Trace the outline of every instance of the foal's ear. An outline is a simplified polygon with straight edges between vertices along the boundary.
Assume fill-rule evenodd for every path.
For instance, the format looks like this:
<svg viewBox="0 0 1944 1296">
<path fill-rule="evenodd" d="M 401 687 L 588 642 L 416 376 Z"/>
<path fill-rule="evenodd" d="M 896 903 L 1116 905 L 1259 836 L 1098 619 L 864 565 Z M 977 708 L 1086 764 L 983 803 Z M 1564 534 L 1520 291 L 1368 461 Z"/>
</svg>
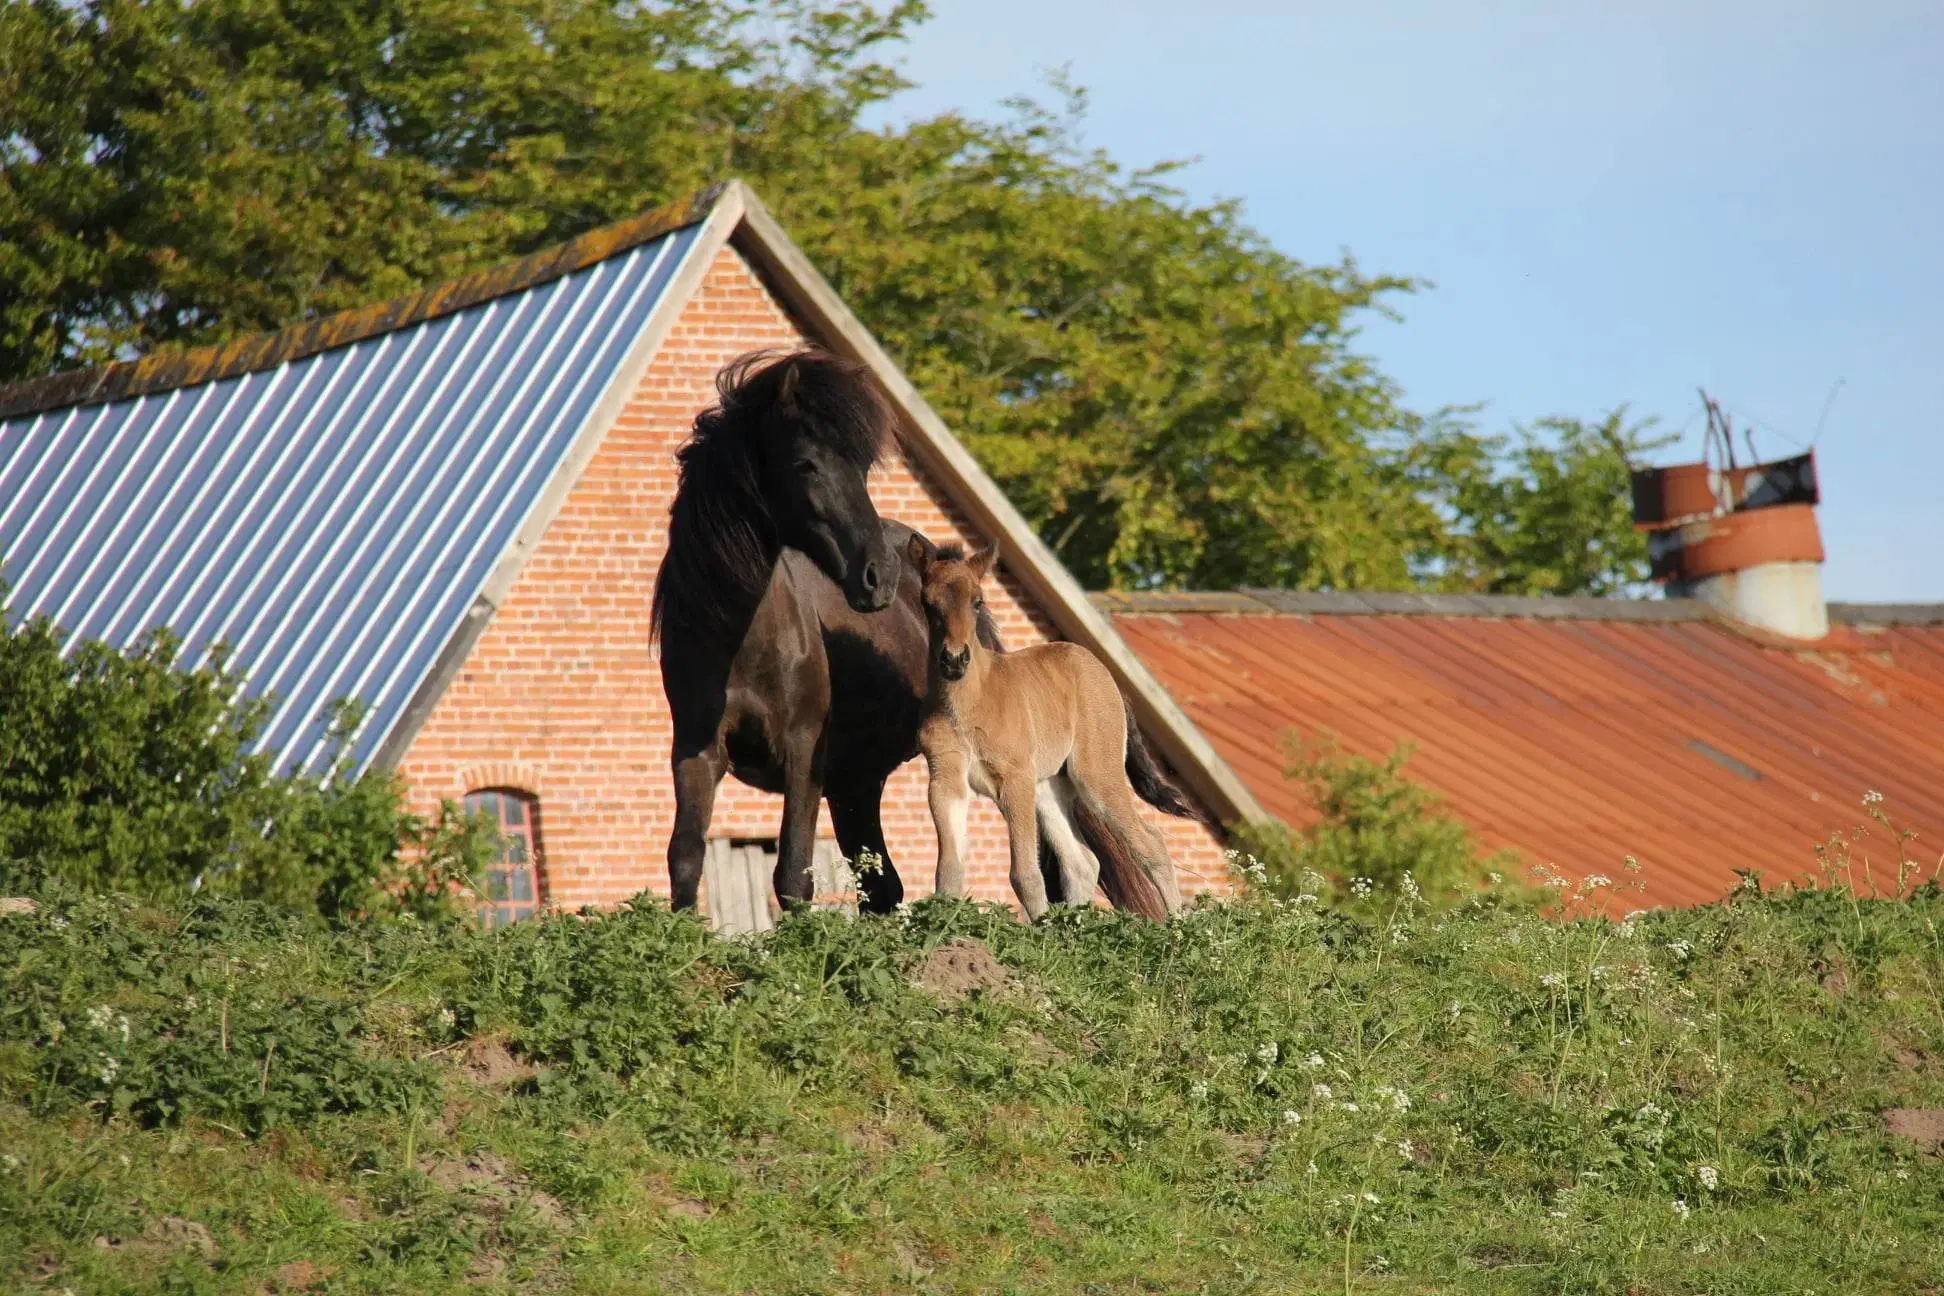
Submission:
<svg viewBox="0 0 1944 1296">
<path fill-rule="evenodd" d="M 931 554 L 931 545 L 923 536 L 914 533 L 908 538 L 905 550 L 906 559 L 922 579 L 929 565 Z"/>
<path fill-rule="evenodd" d="M 794 409 L 800 377 L 800 365 L 795 357 L 784 361 L 785 370 L 778 389 L 777 402 L 779 407 L 788 410 Z"/>
<path fill-rule="evenodd" d="M 997 563 L 998 553 L 996 544 L 989 544 L 972 553 L 967 562 L 977 580 L 982 581 L 988 577 Z"/>
</svg>

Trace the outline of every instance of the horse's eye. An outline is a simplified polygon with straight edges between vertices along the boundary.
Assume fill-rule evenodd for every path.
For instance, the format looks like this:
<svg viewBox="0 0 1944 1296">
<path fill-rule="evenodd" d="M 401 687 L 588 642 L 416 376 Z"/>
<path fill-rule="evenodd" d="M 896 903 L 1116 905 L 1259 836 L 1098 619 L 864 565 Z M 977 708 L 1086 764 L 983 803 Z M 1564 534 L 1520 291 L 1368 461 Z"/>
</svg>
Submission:
<svg viewBox="0 0 1944 1296">
<path fill-rule="evenodd" d="M 794 467 L 800 476 L 806 477 L 815 475 L 818 471 L 818 465 L 810 459 L 799 459 Z"/>
<path fill-rule="evenodd" d="M 977 596 L 973 601 L 973 605 L 975 609 L 984 609 L 986 606 L 986 600 L 981 596 Z"/>
</svg>

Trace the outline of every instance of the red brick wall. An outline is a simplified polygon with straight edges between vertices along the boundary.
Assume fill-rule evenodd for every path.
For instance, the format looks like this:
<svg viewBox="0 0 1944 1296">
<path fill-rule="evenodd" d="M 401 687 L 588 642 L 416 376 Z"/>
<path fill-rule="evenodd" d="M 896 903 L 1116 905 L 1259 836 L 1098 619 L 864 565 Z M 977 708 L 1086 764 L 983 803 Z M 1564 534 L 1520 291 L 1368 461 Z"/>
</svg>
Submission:
<svg viewBox="0 0 1944 1296">
<path fill-rule="evenodd" d="M 544 888 L 555 905 L 612 904 L 645 889 L 667 893 L 665 850 L 675 808 L 669 760 L 671 729 L 648 633 L 650 600 L 676 475 L 674 455 L 697 412 L 712 400 L 714 375 L 726 361 L 757 347 L 800 345 L 804 336 L 739 254 L 722 251 L 505 601 L 400 765 L 421 810 L 481 787 L 511 786 L 540 798 Z M 930 893 L 936 843 L 926 805 L 923 763 L 914 761 L 892 776 L 882 810 L 887 840 L 911 898 Z M 981 542 L 958 513 L 900 456 L 873 473 L 872 494 L 880 510 L 939 541 Z M 969 885 L 979 898 L 1011 901 L 1004 825 L 994 807 L 981 800 L 974 807 Z M 775 837 L 782 799 L 750 789 L 729 778 L 717 798 L 711 836 Z M 1224 882 L 1221 848 L 1204 829 L 1159 815 L 1188 893 Z M 1048 638 L 1051 628 L 1003 576 L 989 600 L 1009 646 Z M 819 835 L 831 835 L 825 813 Z"/>
</svg>

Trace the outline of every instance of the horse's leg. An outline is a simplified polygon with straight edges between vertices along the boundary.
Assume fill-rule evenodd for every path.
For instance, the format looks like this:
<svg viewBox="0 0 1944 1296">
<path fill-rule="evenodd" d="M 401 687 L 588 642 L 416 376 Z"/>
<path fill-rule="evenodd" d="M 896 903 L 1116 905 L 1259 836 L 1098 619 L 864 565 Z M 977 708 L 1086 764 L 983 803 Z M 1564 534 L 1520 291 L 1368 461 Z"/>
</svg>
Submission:
<svg viewBox="0 0 1944 1296">
<path fill-rule="evenodd" d="M 892 912 L 903 899 L 903 886 L 892 862 L 883 834 L 880 811 L 883 781 L 879 779 L 874 785 L 827 790 L 833 825 L 840 848 L 857 872 L 860 907 L 864 912 L 882 914 Z M 858 859 L 866 850 L 877 856 L 880 866 L 867 873 L 858 868 Z"/>
<path fill-rule="evenodd" d="M 1044 914 L 1048 906 L 1046 891 L 1040 869 L 1039 835 L 1036 819 L 1036 783 L 1029 771 L 1016 774 L 999 782 L 996 799 L 1007 825 L 1011 848 L 1011 884 L 1029 920 L 1036 920 Z"/>
<path fill-rule="evenodd" d="M 672 908 L 679 910 L 695 908 L 707 847 L 706 838 L 718 785 L 726 769 L 725 754 L 719 742 L 685 756 L 678 751 L 673 760 L 677 807 L 675 826 L 667 849 Z"/>
<path fill-rule="evenodd" d="M 942 896 L 961 898 L 965 895 L 965 862 L 968 816 L 971 794 L 964 756 L 956 752 L 941 752 L 937 757 L 928 758 L 929 774 L 928 799 L 937 838 L 937 868 L 933 893 Z"/>
<path fill-rule="evenodd" d="M 823 737 L 819 733 L 814 740 L 794 740 L 785 759 L 784 807 L 778 841 L 778 854 L 773 881 L 778 902 L 785 907 L 808 904 L 813 898 L 814 879 L 812 870 L 817 822 L 823 797 L 822 774 Z"/>
</svg>

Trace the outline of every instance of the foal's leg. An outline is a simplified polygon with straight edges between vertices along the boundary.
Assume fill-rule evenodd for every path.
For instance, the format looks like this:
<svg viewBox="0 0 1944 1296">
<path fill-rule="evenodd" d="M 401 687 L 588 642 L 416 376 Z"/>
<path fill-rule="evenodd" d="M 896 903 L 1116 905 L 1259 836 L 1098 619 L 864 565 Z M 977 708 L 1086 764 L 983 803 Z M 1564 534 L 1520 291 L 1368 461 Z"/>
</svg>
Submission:
<svg viewBox="0 0 1944 1296">
<path fill-rule="evenodd" d="M 778 858 L 774 873 L 774 885 L 778 900 L 785 908 L 808 904 L 814 896 L 812 867 L 817 821 L 823 796 L 822 777 L 823 738 L 820 734 L 813 742 L 801 741 L 794 744 L 785 761 L 784 808 L 778 842 Z"/>
<path fill-rule="evenodd" d="M 965 893 L 965 858 L 967 851 L 967 826 L 971 792 L 964 756 L 959 753 L 942 753 L 928 759 L 929 774 L 928 799 L 937 838 L 937 868 L 934 891 L 939 896 L 963 897 Z"/>
<path fill-rule="evenodd" d="M 1039 784 L 1036 799 L 1039 829 L 1058 863 L 1062 899 L 1066 904 L 1091 905 L 1097 887 L 1100 867 L 1097 857 L 1079 838 L 1072 826 L 1072 786 L 1063 772 Z"/>
<path fill-rule="evenodd" d="M 677 910 L 695 908 L 706 852 L 706 838 L 718 785 L 727 767 L 722 745 L 715 743 L 684 756 L 678 749 L 673 759 L 674 782 L 677 804 L 676 819 L 667 854 L 671 888 L 671 906 Z"/>
<path fill-rule="evenodd" d="M 882 866 L 869 873 L 858 871 L 857 880 L 861 909 L 866 913 L 891 913 L 903 899 L 903 888 L 884 840 L 880 812 L 883 783 L 881 779 L 872 787 L 829 788 L 827 793 L 833 824 L 840 848 L 856 870 L 860 855 L 865 851 L 876 854 Z"/>
<path fill-rule="evenodd" d="M 1029 770 L 1006 778 L 998 784 L 996 799 L 1007 824 L 1011 848 L 1011 884 L 1029 920 L 1036 920 L 1044 914 L 1048 906 L 1044 882 L 1040 871 L 1038 830 L 1036 820 L 1036 781 L 1031 778 Z"/>
</svg>

